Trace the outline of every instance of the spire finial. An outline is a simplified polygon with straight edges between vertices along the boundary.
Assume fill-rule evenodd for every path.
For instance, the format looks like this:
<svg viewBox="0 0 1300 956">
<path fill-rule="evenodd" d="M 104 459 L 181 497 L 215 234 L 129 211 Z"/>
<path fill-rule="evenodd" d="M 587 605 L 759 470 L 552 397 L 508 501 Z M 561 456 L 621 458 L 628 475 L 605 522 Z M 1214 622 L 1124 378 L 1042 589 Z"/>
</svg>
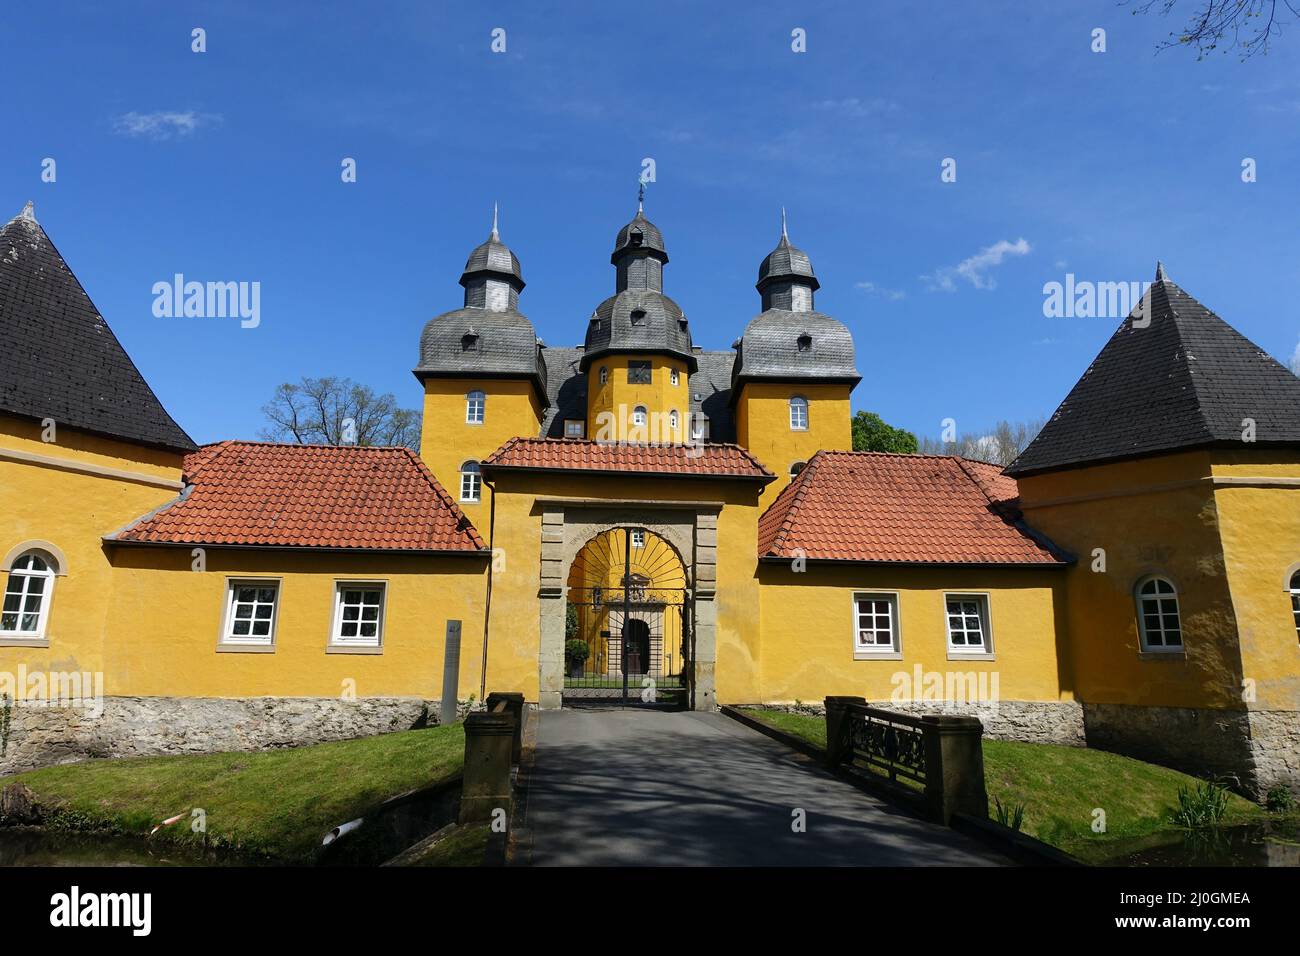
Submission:
<svg viewBox="0 0 1300 956">
<path fill-rule="evenodd" d="M 34 201 L 28 200 L 19 214 L 18 218 L 35 224 L 37 221 L 34 215 Z"/>
<path fill-rule="evenodd" d="M 783 205 L 781 208 L 781 236 L 782 240 L 788 241 L 786 209 Z"/>
<path fill-rule="evenodd" d="M 643 207 L 645 192 L 645 179 L 639 179 L 638 200 L 638 214 L 643 214 Z"/>
<path fill-rule="evenodd" d="M 494 201 L 492 228 L 490 238 L 499 241 L 498 220 L 498 203 Z"/>
<path fill-rule="evenodd" d="M 1158 260 L 1157 264 L 1155 282 L 1162 282 L 1167 280 L 1167 276 L 1164 269 L 1162 262 Z"/>
</svg>

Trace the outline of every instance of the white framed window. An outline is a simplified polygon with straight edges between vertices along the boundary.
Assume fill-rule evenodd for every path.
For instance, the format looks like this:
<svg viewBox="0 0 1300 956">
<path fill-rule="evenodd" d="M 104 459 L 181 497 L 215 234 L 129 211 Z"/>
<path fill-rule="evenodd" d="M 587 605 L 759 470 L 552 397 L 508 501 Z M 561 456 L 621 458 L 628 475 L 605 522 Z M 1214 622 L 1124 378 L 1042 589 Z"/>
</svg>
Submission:
<svg viewBox="0 0 1300 956">
<path fill-rule="evenodd" d="M 1296 628 L 1298 641 L 1300 638 L 1300 569 L 1292 575 L 1289 583 L 1294 623 Z"/>
<path fill-rule="evenodd" d="M 222 643 L 230 645 L 273 646 L 278 610 L 280 583 L 277 579 L 230 579 L 227 585 L 227 603 L 222 635 Z"/>
<path fill-rule="evenodd" d="M 900 652 L 898 606 L 897 594 L 890 592 L 877 593 L 856 593 L 853 599 L 854 657 L 860 659 L 886 655 L 895 656 Z"/>
<path fill-rule="evenodd" d="M 478 390 L 467 392 L 466 399 L 466 424 L 483 424 L 485 417 L 485 392 Z"/>
<path fill-rule="evenodd" d="M 809 426 L 809 412 L 807 399 L 801 396 L 794 396 L 789 401 L 790 429 L 798 431 L 806 431 Z"/>
<path fill-rule="evenodd" d="M 631 538 L 631 546 L 634 548 L 644 548 L 645 544 L 645 533 L 644 529 L 634 529 L 630 532 Z"/>
<path fill-rule="evenodd" d="M 460 469 L 460 501 L 466 503 L 478 503 L 481 499 L 481 474 L 479 464 L 473 460 L 463 463 Z"/>
<path fill-rule="evenodd" d="M 632 424 L 635 426 L 645 426 L 647 422 L 647 408 L 639 405 L 634 408 L 632 416 Z"/>
<path fill-rule="evenodd" d="M 674 409 L 669 411 L 669 428 L 675 433 L 679 427 L 679 414 L 677 410 Z"/>
<path fill-rule="evenodd" d="M 1167 578 L 1157 575 L 1151 575 L 1139 581 L 1136 591 L 1137 610 L 1142 650 L 1152 652 L 1181 652 L 1183 648 L 1179 604 L 1175 587 Z"/>
<path fill-rule="evenodd" d="M 945 594 L 945 603 L 949 654 L 957 655 L 988 655 L 992 653 L 990 629 L 988 596 L 984 594 Z"/>
<path fill-rule="evenodd" d="M 609 376 L 609 371 L 607 367 L 603 366 L 599 370 L 599 381 L 601 385 L 607 384 Z"/>
<path fill-rule="evenodd" d="M 567 419 L 564 424 L 564 436 L 567 438 L 583 438 L 585 434 L 585 421 L 581 420 Z"/>
<path fill-rule="evenodd" d="M 0 613 L 0 637 L 17 640 L 44 641 L 45 634 L 57 569 L 49 556 L 37 551 L 28 551 L 19 555 L 9 567 Z"/>
<path fill-rule="evenodd" d="M 693 413 L 691 416 L 691 441 L 707 441 L 710 436 L 709 420 L 707 416 L 701 413 Z"/>
<path fill-rule="evenodd" d="M 791 464 L 789 471 L 789 475 L 792 480 L 798 476 L 806 466 L 806 462 L 802 461 L 796 461 Z"/>
<path fill-rule="evenodd" d="M 333 622 L 330 637 L 330 644 L 342 647 L 381 647 L 382 641 L 386 588 L 385 582 L 361 581 L 344 581 L 336 583 Z"/>
<path fill-rule="evenodd" d="M 672 386 L 678 386 L 680 381 L 679 370 L 675 369 L 671 369 L 670 380 Z"/>
</svg>

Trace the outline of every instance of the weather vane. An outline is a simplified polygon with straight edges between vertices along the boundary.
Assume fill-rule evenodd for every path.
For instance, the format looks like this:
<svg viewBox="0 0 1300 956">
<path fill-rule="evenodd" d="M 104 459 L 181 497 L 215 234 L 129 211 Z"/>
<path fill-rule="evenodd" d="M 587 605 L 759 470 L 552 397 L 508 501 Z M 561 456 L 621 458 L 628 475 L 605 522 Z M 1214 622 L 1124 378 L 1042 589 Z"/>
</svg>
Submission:
<svg viewBox="0 0 1300 956">
<path fill-rule="evenodd" d="M 638 212 L 643 212 L 643 204 L 645 192 L 645 181 L 643 178 L 639 178 L 638 201 Z"/>
</svg>

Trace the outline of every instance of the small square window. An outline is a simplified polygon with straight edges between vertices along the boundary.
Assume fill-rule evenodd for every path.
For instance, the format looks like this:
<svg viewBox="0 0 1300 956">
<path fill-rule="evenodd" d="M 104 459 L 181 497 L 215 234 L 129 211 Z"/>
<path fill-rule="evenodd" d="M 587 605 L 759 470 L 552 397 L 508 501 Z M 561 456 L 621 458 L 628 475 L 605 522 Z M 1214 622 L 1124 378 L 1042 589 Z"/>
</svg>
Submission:
<svg viewBox="0 0 1300 956">
<path fill-rule="evenodd" d="M 854 595 L 854 657 L 859 659 L 888 655 L 892 656 L 899 653 L 897 595 L 890 593 L 872 593 Z"/>
<path fill-rule="evenodd" d="M 331 644 L 352 647 L 380 647 L 382 640 L 385 594 L 386 588 L 382 582 L 339 582 L 336 587 L 334 622 L 331 633 Z"/>
<path fill-rule="evenodd" d="M 222 633 L 222 643 L 229 644 L 269 646 L 273 644 L 278 605 L 279 581 L 252 578 L 251 580 L 229 581 L 225 622 Z"/>
<path fill-rule="evenodd" d="M 627 380 L 629 384 L 652 384 L 652 374 L 651 363 L 648 361 L 628 361 L 628 376 Z"/>
<path fill-rule="evenodd" d="M 567 438 L 583 438 L 585 434 L 585 420 L 565 420 L 564 427 L 564 436 Z"/>
<path fill-rule="evenodd" d="M 986 595 L 960 595 L 950 594 L 945 596 L 947 629 L 949 653 L 959 655 L 988 655 L 992 653 L 989 623 L 988 600 Z"/>
<path fill-rule="evenodd" d="M 631 546 L 634 548 L 643 548 L 645 545 L 645 531 L 642 529 L 635 529 L 631 531 Z"/>
</svg>

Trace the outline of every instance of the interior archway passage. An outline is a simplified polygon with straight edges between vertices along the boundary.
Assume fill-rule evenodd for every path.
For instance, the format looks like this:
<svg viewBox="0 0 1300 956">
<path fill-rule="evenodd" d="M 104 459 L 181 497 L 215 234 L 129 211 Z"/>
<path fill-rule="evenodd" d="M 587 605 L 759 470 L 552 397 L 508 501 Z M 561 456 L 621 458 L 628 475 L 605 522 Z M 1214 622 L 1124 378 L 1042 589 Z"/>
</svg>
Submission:
<svg viewBox="0 0 1300 956">
<path fill-rule="evenodd" d="M 574 559 L 566 583 L 565 698 L 623 698 L 626 683 L 628 700 L 644 703 L 684 705 L 689 666 L 689 602 L 685 565 L 677 551 L 661 537 L 643 528 L 611 528 L 591 538 Z"/>
</svg>

